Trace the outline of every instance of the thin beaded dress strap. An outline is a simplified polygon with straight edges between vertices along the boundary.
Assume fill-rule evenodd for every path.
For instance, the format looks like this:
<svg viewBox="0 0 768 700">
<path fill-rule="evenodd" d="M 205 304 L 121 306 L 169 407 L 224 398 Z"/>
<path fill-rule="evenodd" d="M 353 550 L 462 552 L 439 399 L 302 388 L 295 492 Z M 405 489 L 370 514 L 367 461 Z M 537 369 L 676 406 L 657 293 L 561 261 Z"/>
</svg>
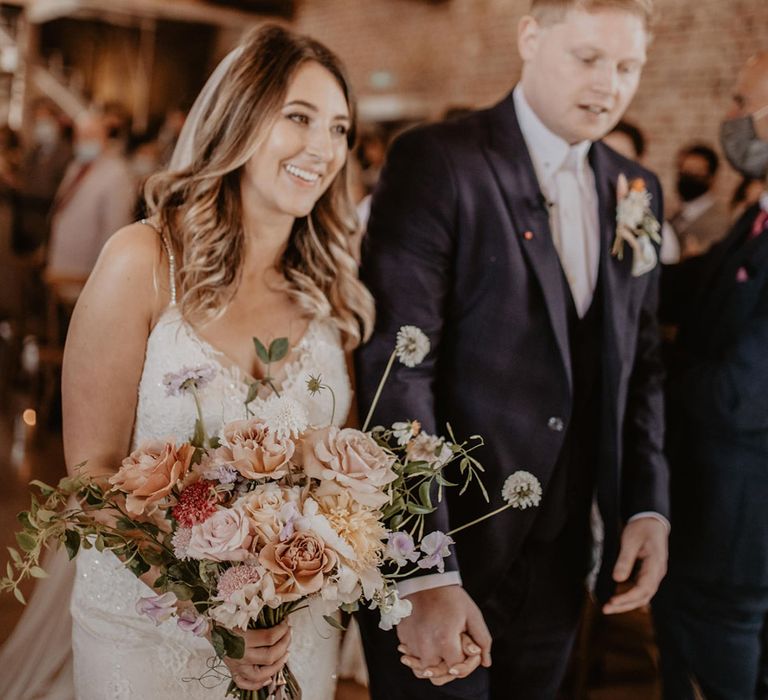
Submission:
<svg viewBox="0 0 768 700">
<path fill-rule="evenodd" d="M 148 226 L 152 228 L 160 235 L 168 256 L 169 262 L 170 303 L 171 306 L 175 306 L 177 301 L 175 279 L 176 271 L 175 256 L 169 241 L 164 233 L 157 224 L 148 219 L 141 219 L 140 223 Z"/>
</svg>

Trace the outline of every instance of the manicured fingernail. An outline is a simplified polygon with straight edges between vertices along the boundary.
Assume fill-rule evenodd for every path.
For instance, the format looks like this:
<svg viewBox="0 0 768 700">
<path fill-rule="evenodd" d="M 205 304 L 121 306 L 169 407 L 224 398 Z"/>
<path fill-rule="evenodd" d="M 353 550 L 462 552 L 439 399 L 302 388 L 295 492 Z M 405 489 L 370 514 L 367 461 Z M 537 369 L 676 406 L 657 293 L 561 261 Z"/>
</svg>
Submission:
<svg viewBox="0 0 768 700">
<path fill-rule="evenodd" d="M 402 653 L 406 653 L 407 649 L 404 645 L 399 645 L 397 648 L 398 652 Z"/>
<path fill-rule="evenodd" d="M 453 676 L 457 676 L 459 673 L 459 671 L 458 670 L 454 668 L 450 668 L 448 672 L 449 674 Z"/>
<path fill-rule="evenodd" d="M 481 649 L 477 645 L 473 644 L 470 644 L 467 648 L 470 653 L 475 654 L 480 653 Z"/>
<path fill-rule="evenodd" d="M 434 674 L 433 673 L 431 670 L 425 670 L 422 674 L 423 677 L 426 678 L 432 678 Z"/>
<path fill-rule="evenodd" d="M 412 666 L 412 662 L 408 659 L 403 657 L 401 657 L 401 663 L 402 663 L 407 666 L 410 667 Z"/>
</svg>

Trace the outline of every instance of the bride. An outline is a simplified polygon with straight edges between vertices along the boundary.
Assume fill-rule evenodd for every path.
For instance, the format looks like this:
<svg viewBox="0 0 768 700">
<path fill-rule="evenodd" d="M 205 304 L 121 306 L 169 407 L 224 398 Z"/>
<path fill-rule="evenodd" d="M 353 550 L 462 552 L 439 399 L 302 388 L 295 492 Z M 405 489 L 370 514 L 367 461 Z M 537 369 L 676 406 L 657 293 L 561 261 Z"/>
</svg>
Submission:
<svg viewBox="0 0 768 700">
<path fill-rule="evenodd" d="M 321 44 L 272 25 L 254 33 L 216 70 L 195 106 L 169 170 L 151 178 L 145 191 L 151 218 L 118 231 L 107 243 L 75 310 L 65 352 L 63 383 L 65 455 L 69 468 L 84 461 L 90 475 L 112 475 L 129 451 L 145 440 L 169 435 L 186 440 L 194 423 L 194 406 L 183 397 L 165 395 L 164 374 L 203 365 L 216 375 L 201 391 L 202 412 L 210 433 L 224 423 L 242 417 L 250 383 L 270 375 L 277 390 L 305 404 L 311 423 L 328 422 L 327 397 L 309 395 L 304 386 L 309 374 L 319 375 L 335 391 L 340 422 L 350 412 L 352 396 L 345 355 L 371 332 L 373 300 L 358 280 L 349 242 L 354 232 L 354 213 L 347 192 L 346 159 L 354 137 L 354 106 L 349 85 L 339 60 Z M 226 681 L 212 689 L 203 677 L 214 654 L 208 641 L 181 630 L 172 619 L 158 626 L 133 609 L 153 579 L 137 580 L 113 555 L 92 549 L 79 553 L 71 605 L 75 694 L 79 700 L 224 697 Z M 339 638 L 326 623 L 303 612 L 291 616 L 290 626 L 247 632 L 244 658 L 223 660 L 241 688 L 260 688 L 290 657 L 291 670 L 315 700 L 331 700 L 334 694 Z M 280 365 L 264 366 L 254 353 L 253 336 L 267 343 L 277 337 L 289 337 L 291 351 Z M 263 384 L 251 410 L 272 391 Z"/>
</svg>

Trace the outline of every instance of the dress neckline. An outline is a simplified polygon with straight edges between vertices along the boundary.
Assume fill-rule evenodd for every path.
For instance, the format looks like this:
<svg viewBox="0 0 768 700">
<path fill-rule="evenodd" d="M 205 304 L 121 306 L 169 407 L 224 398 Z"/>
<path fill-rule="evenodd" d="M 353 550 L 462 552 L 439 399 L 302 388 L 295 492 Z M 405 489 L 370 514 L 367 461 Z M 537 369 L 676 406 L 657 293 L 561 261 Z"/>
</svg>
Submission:
<svg viewBox="0 0 768 700">
<path fill-rule="evenodd" d="M 219 369 L 228 374 L 245 387 L 252 383 L 262 381 L 255 377 L 225 352 L 200 335 L 189 322 L 184 319 L 177 305 L 169 305 L 158 320 L 156 327 L 170 315 L 175 314 L 187 334 L 201 349 L 208 359 L 215 363 Z M 296 357 L 285 361 L 276 370 L 272 379 L 276 386 L 282 391 L 288 385 L 295 374 L 296 368 L 300 367 L 306 356 L 312 335 L 319 320 L 314 316 L 309 322 L 305 330 L 295 345 L 289 349 L 289 353 L 296 353 Z"/>
</svg>

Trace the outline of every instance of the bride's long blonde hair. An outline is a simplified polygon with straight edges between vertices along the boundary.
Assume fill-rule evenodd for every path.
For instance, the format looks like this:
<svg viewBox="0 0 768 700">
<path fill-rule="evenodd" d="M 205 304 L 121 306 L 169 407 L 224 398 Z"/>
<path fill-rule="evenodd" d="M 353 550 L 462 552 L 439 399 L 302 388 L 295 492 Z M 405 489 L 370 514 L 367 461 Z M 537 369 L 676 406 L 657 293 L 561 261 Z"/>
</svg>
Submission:
<svg viewBox="0 0 768 700">
<path fill-rule="evenodd" d="M 347 140 L 350 150 L 355 140 L 355 101 L 341 61 L 321 43 L 271 24 L 247 35 L 241 52 L 224 75 L 194 133 L 191 163 L 181 170 L 160 172 L 149 179 L 144 192 L 149 214 L 158 219 L 179 259 L 178 280 L 180 311 L 189 321 L 207 321 L 221 314 L 234 295 L 242 275 L 245 244 L 240 186 L 241 173 L 279 113 L 290 82 L 300 66 L 307 61 L 316 61 L 333 75 L 344 93 L 352 120 Z M 279 268 L 288 283 L 288 293 L 308 315 L 330 317 L 341 331 L 346 349 L 354 348 L 371 334 L 374 312 L 372 296 L 359 280 L 351 243 L 357 228 L 355 210 L 349 194 L 348 169 L 346 162 L 308 217 L 296 218 Z"/>
</svg>

